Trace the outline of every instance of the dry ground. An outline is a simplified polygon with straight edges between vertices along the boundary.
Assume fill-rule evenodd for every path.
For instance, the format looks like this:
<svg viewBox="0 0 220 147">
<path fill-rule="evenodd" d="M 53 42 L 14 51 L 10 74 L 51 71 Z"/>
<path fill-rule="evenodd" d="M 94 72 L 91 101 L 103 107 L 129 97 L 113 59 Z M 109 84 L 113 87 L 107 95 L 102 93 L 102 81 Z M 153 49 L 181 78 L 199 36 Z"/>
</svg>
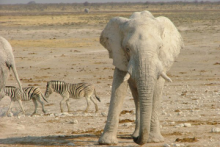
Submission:
<svg viewBox="0 0 220 147">
<path fill-rule="evenodd" d="M 62 97 L 56 94 L 51 95 L 45 107 L 48 112 L 48 115 L 43 115 L 39 106 L 38 111 L 38 115 L 31 117 L 34 105 L 31 101 L 23 103 L 26 111 L 26 116 L 18 115 L 19 107 L 17 103 L 12 110 L 14 117 L 9 117 L 5 116 L 10 101 L 8 97 L 3 99 L 0 103 L 0 146 L 98 146 L 97 141 L 104 127 L 108 110 L 113 71 L 112 60 L 108 59 L 107 51 L 99 44 L 99 37 L 102 30 L 109 19 L 114 16 L 123 16 L 128 17 L 134 11 L 120 11 L 120 8 L 117 13 L 104 11 L 100 13 L 98 11 L 87 14 L 77 12 L 65 14 L 63 13 L 49 13 L 34 15 L 36 13 L 17 13 L 1 12 L 0 21 L 0 34 L 8 40 L 13 46 L 17 69 L 23 86 L 39 86 L 44 93 L 46 82 L 50 80 L 62 80 L 73 83 L 84 82 L 89 82 L 95 84 L 98 94 L 101 99 L 101 103 L 98 103 L 99 109 L 99 113 L 94 113 L 95 110 L 92 104 L 88 113 L 82 113 L 86 107 L 86 103 L 85 99 L 70 99 L 72 113 L 66 114 L 60 114 L 59 103 Z M 156 16 L 163 15 L 168 17 L 175 23 L 182 35 L 185 43 L 185 47 L 169 73 L 174 83 L 166 83 L 164 90 L 161 115 L 160 114 L 162 135 L 165 137 L 165 142 L 156 144 L 148 144 L 149 146 L 160 147 L 165 144 L 198 147 L 202 146 L 213 147 L 220 147 L 220 133 L 212 133 L 211 128 L 220 128 L 220 62 L 219 58 L 220 52 L 220 10 L 201 11 L 200 7 L 196 7 L 191 11 L 175 11 L 167 9 L 165 11 L 155 10 L 151 12 Z M 127 95 L 120 118 L 120 123 L 118 133 L 119 141 L 118 146 L 137 146 L 132 140 L 130 136 L 135 128 L 134 124 L 135 118 L 133 101 L 129 91 Z M 17 85 L 13 76 L 10 76 L 7 85 Z M 192 127 L 184 127 L 180 125 L 186 123 L 190 123 Z M 145 10 L 141 6 L 137 11 Z"/>
</svg>

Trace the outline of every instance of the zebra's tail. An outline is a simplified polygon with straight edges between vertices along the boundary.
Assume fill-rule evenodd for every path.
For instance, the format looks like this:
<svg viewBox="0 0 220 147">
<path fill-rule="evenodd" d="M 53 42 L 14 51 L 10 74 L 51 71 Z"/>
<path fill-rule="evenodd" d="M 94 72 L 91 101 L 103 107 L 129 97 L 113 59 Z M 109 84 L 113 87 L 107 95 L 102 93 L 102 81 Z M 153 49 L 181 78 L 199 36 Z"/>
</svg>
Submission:
<svg viewBox="0 0 220 147">
<path fill-rule="evenodd" d="M 100 102 L 101 102 L 100 98 L 97 96 L 96 91 L 94 88 L 94 92 L 96 99 Z"/>
<path fill-rule="evenodd" d="M 44 96 L 45 95 L 41 94 L 42 98 L 48 103 L 48 102 Z"/>
</svg>

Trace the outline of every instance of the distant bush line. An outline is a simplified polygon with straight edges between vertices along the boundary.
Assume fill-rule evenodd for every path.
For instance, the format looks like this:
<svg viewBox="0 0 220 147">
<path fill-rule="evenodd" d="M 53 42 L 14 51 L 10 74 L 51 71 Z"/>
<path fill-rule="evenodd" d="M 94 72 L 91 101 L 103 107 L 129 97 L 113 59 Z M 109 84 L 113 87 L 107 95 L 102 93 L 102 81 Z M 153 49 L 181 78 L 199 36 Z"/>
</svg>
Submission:
<svg viewBox="0 0 220 147">
<path fill-rule="evenodd" d="M 22 12 L 28 11 L 32 11 L 57 12 L 83 12 L 85 8 L 88 8 L 91 12 L 94 11 L 114 11 L 114 9 L 121 8 L 122 11 L 126 9 L 129 11 L 133 11 L 133 9 L 138 8 L 142 9 L 155 10 L 167 10 L 165 9 L 174 10 L 190 10 L 197 9 L 197 8 L 201 10 L 220 10 L 220 1 L 216 2 L 202 1 L 198 1 L 196 0 L 192 2 L 183 1 L 185 2 L 180 1 L 168 2 L 137 2 L 133 3 L 129 2 L 123 3 L 91 3 L 87 2 L 81 3 L 70 3 L 44 4 L 36 3 L 32 1 L 27 4 L 0 4 L 0 12 L 17 12 L 21 11 Z"/>
</svg>

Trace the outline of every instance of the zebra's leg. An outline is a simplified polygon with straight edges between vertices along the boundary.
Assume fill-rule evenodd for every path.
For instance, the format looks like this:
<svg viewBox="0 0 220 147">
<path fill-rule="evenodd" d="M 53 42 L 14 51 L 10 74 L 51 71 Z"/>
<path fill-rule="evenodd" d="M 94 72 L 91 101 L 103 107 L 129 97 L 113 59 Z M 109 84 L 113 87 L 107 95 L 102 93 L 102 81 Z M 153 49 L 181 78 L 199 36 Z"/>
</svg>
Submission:
<svg viewBox="0 0 220 147">
<path fill-rule="evenodd" d="M 35 109 L 31 116 L 35 115 L 37 111 L 38 104 L 35 98 L 32 98 L 32 100 L 35 106 Z"/>
<path fill-rule="evenodd" d="M 25 112 L 23 107 L 22 102 L 21 100 L 18 100 L 20 106 L 24 115 L 25 115 Z"/>
<path fill-rule="evenodd" d="M 46 112 L 44 108 L 44 104 L 42 100 L 41 102 L 41 96 L 39 94 L 37 98 L 36 98 L 39 103 L 41 104 L 43 113 L 47 113 Z"/>
<path fill-rule="evenodd" d="M 90 97 L 87 96 L 86 98 L 87 104 L 87 106 L 84 112 L 88 112 L 88 111 L 90 104 Z"/>
<path fill-rule="evenodd" d="M 95 106 L 96 111 L 94 112 L 98 112 L 98 106 L 96 102 L 95 102 L 93 98 L 95 98 L 91 96 L 90 98 L 94 104 Z"/>
<path fill-rule="evenodd" d="M 60 105 L 61 113 L 65 112 L 63 110 L 63 106 L 62 108 L 63 103 L 67 101 L 69 98 L 67 97 L 63 97 L 63 98 L 60 103 Z M 68 106 L 67 105 L 67 107 L 68 107 Z M 69 111 L 69 108 L 68 109 Z"/>
<path fill-rule="evenodd" d="M 68 100 L 67 98 L 66 103 L 68 110 L 68 112 L 71 112 L 69 105 L 69 98 Z"/>
<path fill-rule="evenodd" d="M 13 101 L 11 100 L 8 110 L 6 114 L 7 114 L 8 117 L 10 112 L 11 114 L 11 108 L 13 105 Z"/>
</svg>

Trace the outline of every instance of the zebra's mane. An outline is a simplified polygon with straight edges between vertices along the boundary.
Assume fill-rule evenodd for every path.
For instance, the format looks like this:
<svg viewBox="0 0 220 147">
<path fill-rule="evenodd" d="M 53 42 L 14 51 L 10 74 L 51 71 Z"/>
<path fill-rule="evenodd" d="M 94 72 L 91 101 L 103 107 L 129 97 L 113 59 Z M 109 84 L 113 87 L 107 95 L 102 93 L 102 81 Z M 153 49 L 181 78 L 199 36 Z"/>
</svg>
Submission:
<svg viewBox="0 0 220 147">
<path fill-rule="evenodd" d="M 51 84 L 55 84 L 57 83 L 61 84 L 65 84 L 67 82 L 61 81 L 53 80 L 48 82 Z"/>
<path fill-rule="evenodd" d="M 5 86 L 5 88 L 11 88 L 15 89 L 17 87 L 13 86 Z"/>
<path fill-rule="evenodd" d="M 51 85 L 54 90 L 55 91 L 59 93 L 61 92 L 61 87 L 60 87 L 61 85 L 63 89 L 66 84 L 64 81 L 59 81 L 53 80 L 49 82 L 50 85 L 51 83 Z"/>
</svg>

